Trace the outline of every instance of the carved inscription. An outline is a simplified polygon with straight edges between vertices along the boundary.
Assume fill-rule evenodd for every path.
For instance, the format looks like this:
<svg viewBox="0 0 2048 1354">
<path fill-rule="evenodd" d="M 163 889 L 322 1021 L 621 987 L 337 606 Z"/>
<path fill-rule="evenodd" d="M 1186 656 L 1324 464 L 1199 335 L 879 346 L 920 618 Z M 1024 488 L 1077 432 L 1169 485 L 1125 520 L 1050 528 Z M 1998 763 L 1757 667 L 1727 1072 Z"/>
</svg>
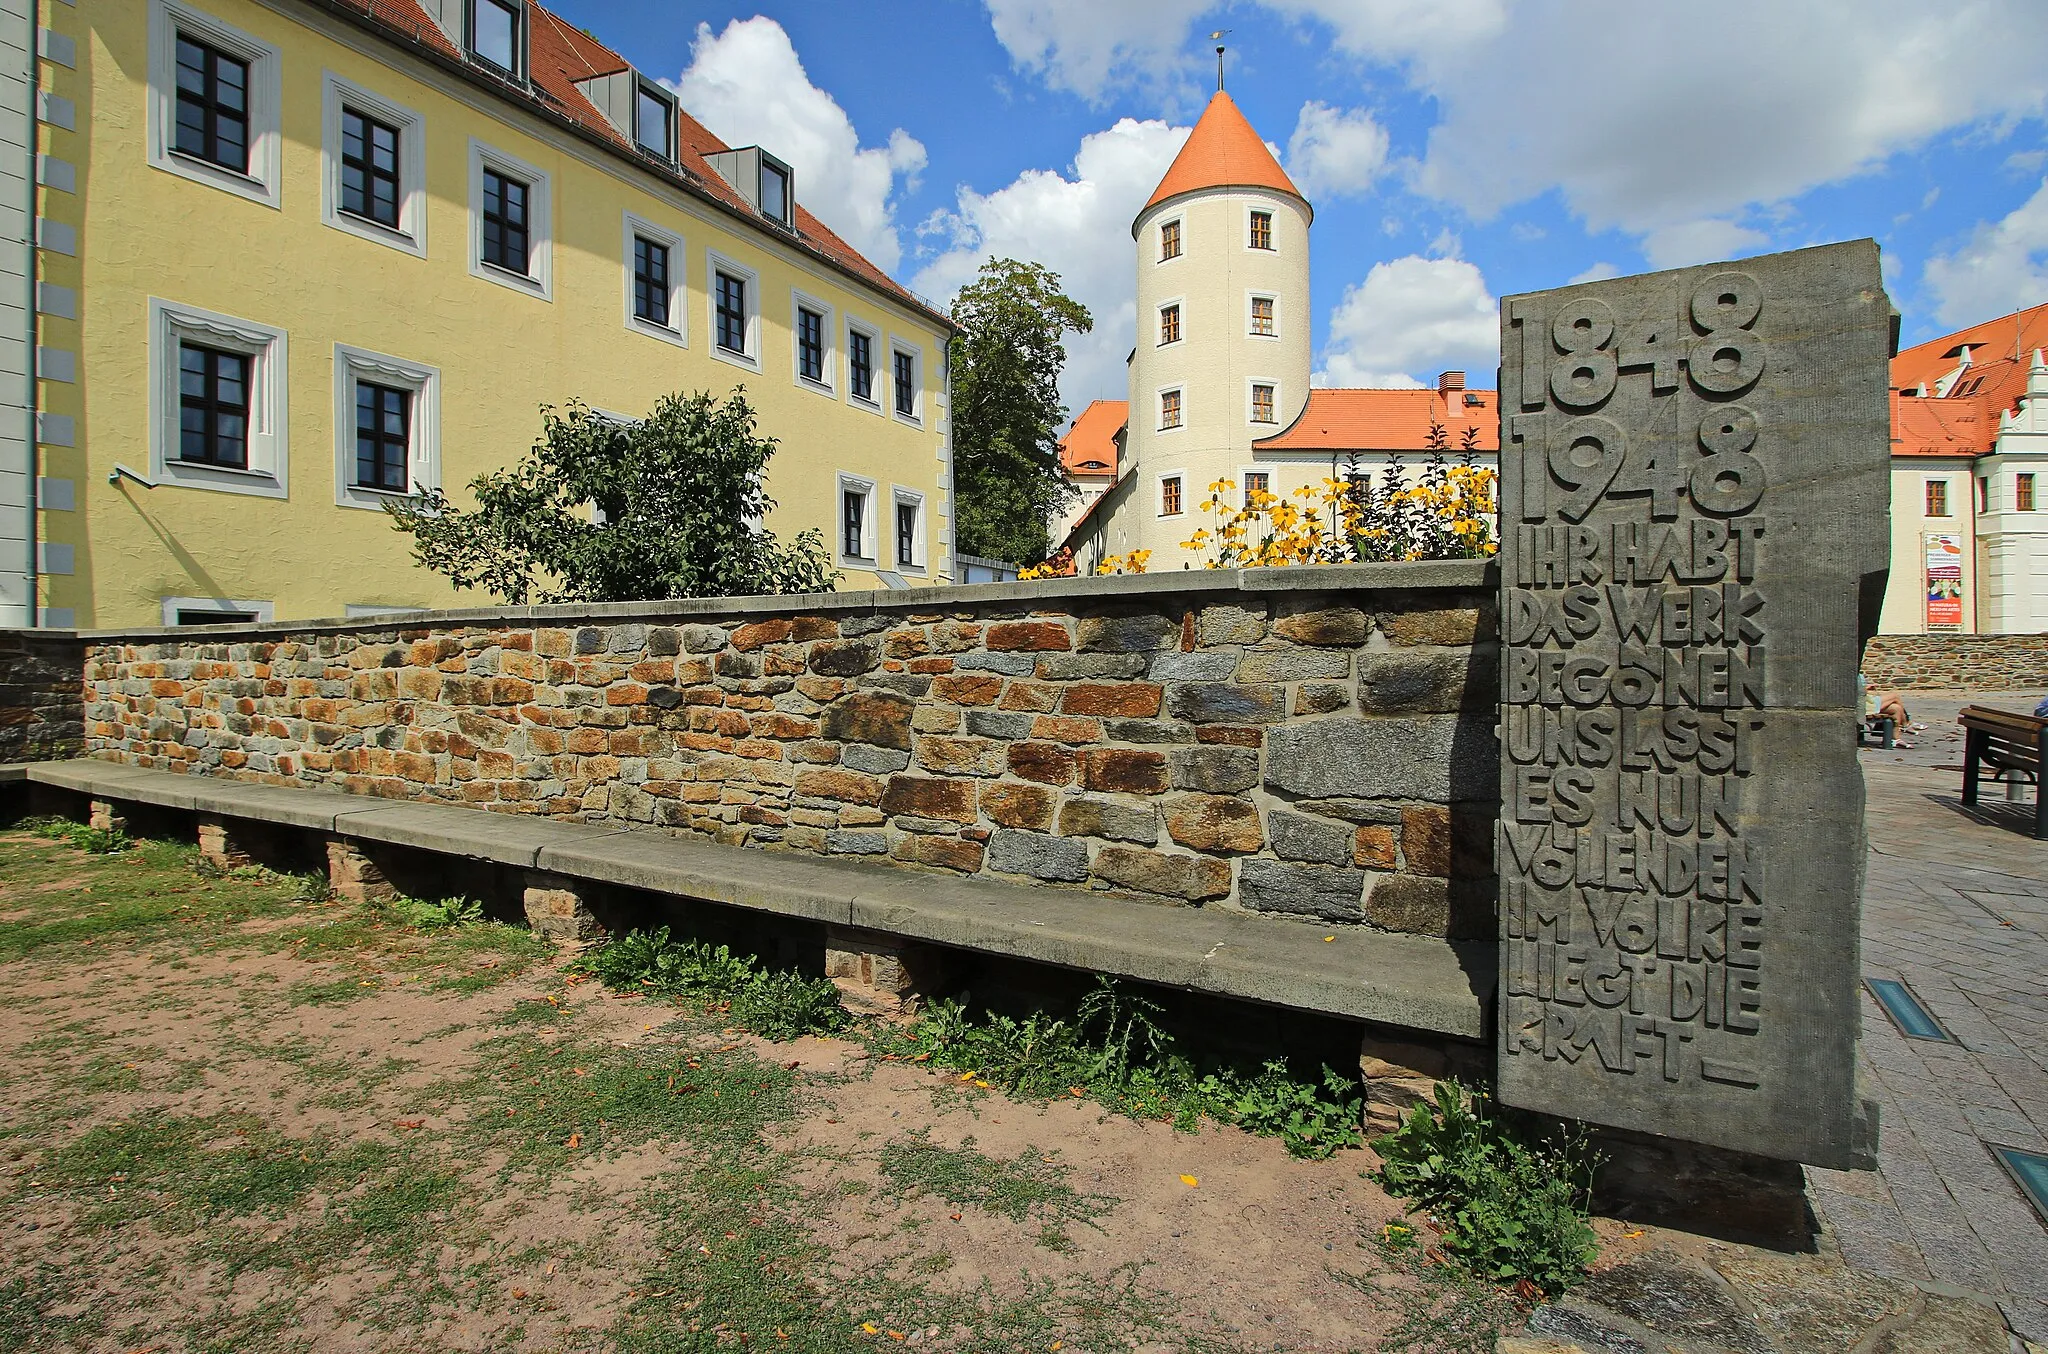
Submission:
<svg viewBox="0 0 2048 1354">
<path fill-rule="evenodd" d="M 1600 296 L 1566 291 L 1511 301 L 1505 361 L 1519 364 L 1519 408 L 1507 411 L 1504 457 L 1517 457 L 1518 490 L 1505 505 L 1502 836 L 1503 1058 L 1588 1066 L 1606 1075 L 1753 1090 L 1761 1084 L 1756 1039 L 1773 1020 L 1769 862 L 1743 838 L 1744 786 L 1757 774 L 1774 598 L 1758 581 L 1775 540 L 1763 503 L 1771 426 L 1743 401 L 1769 365 L 1769 343 L 1758 328 L 1772 302 L 1757 276 L 1728 269 L 1621 316 Z M 1643 415 L 1624 422 L 1603 415 L 1620 394 Z"/>
</svg>

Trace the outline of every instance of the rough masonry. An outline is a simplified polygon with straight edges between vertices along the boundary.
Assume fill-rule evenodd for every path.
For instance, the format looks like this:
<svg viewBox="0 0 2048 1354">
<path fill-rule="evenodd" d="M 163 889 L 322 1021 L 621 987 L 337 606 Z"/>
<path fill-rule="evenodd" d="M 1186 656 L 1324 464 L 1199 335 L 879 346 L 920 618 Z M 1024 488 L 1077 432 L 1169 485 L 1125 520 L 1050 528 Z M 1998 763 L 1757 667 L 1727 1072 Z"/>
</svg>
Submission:
<svg viewBox="0 0 2048 1354">
<path fill-rule="evenodd" d="M 1499 1087 L 1506 1102 L 1565 1116 L 1837 1168 L 1871 1162 L 1876 1126 L 1855 1086 L 1860 895 L 1865 857 L 1862 778 L 1854 755 L 1858 657 L 1874 626 L 1888 558 L 1888 384 L 1892 318 L 1871 240 L 1506 298 L 1502 312 L 1504 726 Z"/>
<path fill-rule="evenodd" d="M 1263 571 L 1255 589 L 1233 573 L 710 603 L 425 613 L 416 618 L 81 637 L 87 754 L 134 765 L 572 820 L 652 825 L 736 845 L 875 859 L 914 868 L 1267 913 L 1311 923 L 1461 938 L 1493 935 L 1497 647 L 1488 565 L 1468 563 Z"/>
</svg>

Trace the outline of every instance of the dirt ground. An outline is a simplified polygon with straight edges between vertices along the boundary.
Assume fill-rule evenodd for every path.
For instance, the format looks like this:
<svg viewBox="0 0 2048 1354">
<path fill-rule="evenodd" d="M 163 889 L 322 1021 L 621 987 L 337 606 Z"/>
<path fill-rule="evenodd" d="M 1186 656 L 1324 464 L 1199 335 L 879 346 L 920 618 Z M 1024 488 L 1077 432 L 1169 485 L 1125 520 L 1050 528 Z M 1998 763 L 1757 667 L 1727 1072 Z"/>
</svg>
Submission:
<svg viewBox="0 0 2048 1354">
<path fill-rule="evenodd" d="M 1279 1142 L 1211 1124 L 1194 1133 L 1108 1114 L 1091 1102 L 1017 1103 L 959 1076 L 881 1058 L 856 1036 L 772 1044 L 723 1027 L 718 1014 L 603 991 L 522 931 L 491 925 L 419 933 L 291 879 L 251 871 L 207 878 L 190 848 L 151 842 L 111 856 L 13 832 L 0 835 L 0 1260 L 0 1345 L 12 1350 L 800 1350 L 1484 1351 L 1526 1315 L 1508 1296 L 1382 1240 L 1403 1208 L 1369 1181 L 1370 1150 L 1296 1161 Z M 1603 1267 L 1659 1251 L 1698 1255 L 1711 1242 L 1600 1219 Z M 1805 1262 L 1757 1253 L 1761 1284 Z"/>
</svg>

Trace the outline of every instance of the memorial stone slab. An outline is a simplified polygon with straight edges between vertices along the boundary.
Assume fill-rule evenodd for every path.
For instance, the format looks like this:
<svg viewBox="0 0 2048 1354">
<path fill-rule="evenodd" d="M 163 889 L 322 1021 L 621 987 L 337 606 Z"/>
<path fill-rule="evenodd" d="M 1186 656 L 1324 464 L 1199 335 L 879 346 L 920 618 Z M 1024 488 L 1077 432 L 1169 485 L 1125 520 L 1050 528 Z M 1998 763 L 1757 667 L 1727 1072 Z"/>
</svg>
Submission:
<svg viewBox="0 0 2048 1354">
<path fill-rule="evenodd" d="M 1856 1090 L 1858 935 L 1864 856 L 1863 787 L 1855 752 L 1858 661 L 1882 595 L 1889 544 L 1889 367 L 1894 330 L 1875 243 L 1867 240 L 1503 298 L 1501 441 L 1502 784 L 1498 1092 L 1506 1104 L 1831 1168 L 1872 1164 L 1876 1118 Z"/>
</svg>

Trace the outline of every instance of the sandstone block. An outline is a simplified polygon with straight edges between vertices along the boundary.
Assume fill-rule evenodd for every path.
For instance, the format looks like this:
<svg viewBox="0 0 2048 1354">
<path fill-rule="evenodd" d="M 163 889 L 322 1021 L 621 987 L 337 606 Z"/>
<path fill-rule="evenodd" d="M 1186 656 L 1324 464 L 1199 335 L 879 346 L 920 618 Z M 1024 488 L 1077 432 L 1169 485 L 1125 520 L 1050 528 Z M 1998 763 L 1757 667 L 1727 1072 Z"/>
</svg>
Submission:
<svg viewBox="0 0 2048 1354">
<path fill-rule="evenodd" d="M 1204 646 L 1223 644 L 1255 643 L 1264 638 L 1267 630 L 1267 620 L 1263 613 L 1231 605 L 1219 605 L 1203 608 L 1197 624 L 1200 642 Z"/>
<path fill-rule="evenodd" d="M 831 854 L 870 855 L 886 854 L 889 848 L 888 834 L 879 831 L 841 830 L 829 831 L 826 835 L 826 851 Z"/>
<path fill-rule="evenodd" d="M 1198 901 L 1228 896 L 1231 886 L 1231 871 L 1228 862 L 1204 856 L 1162 852 L 1127 846 L 1105 846 L 1098 852 L 1092 866 L 1096 881 L 1111 887 L 1161 895 L 1188 901 Z"/>
<path fill-rule="evenodd" d="M 812 615 L 791 618 L 790 639 L 794 642 L 806 642 L 837 638 L 841 631 L 837 621 L 825 616 Z"/>
<path fill-rule="evenodd" d="M 997 622 L 988 627 L 984 643 L 991 652 L 1021 652 L 1066 651 L 1072 649 L 1072 640 L 1064 623 L 1050 620 Z"/>
<path fill-rule="evenodd" d="M 1149 719 L 1157 715 L 1161 707 L 1162 689 L 1156 682 L 1079 682 L 1067 688 L 1061 708 L 1066 714 L 1100 716 L 1109 715 Z"/>
<path fill-rule="evenodd" d="M 1465 646 L 1493 637 L 1492 617 L 1475 608 L 1398 612 L 1382 614 L 1379 619 L 1380 629 L 1397 645 Z"/>
<path fill-rule="evenodd" d="M 1497 682 L 1493 675 L 1498 660 L 1491 652 L 1467 650 L 1414 650 L 1359 654 L 1358 704 L 1362 711 L 1381 713 L 1406 712 L 1450 712 L 1465 708 L 1492 708 Z"/>
<path fill-rule="evenodd" d="M 910 724 L 914 703 L 910 698 L 893 692 L 856 691 L 833 701 L 824 711 L 820 723 L 822 736 L 840 741 L 863 743 L 906 750 L 911 748 Z"/>
<path fill-rule="evenodd" d="M 1285 691 L 1276 688 L 1239 686 L 1225 682 L 1175 682 L 1166 686 L 1166 710 L 1171 717 L 1197 724 L 1258 724 L 1278 722 L 1286 718 Z"/>
<path fill-rule="evenodd" d="M 1368 920 L 1387 930 L 1434 936 L 1447 936 L 1450 931 L 1449 890 L 1447 880 L 1410 874 L 1389 874 L 1377 878 L 1366 900 L 1365 915 Z"/>
<path fill-rule="evenodd" d="M 1028 677 L 1035 674 L 1037 659 L 1031 652 L 964 652 L 956 660 L 956 667 L 962 671 L 983 671 L 1012 676 Z"/>
<path fill-rule="evenodd" d="M 1157 614 L 1087 617 L 1078 620 L 1075 629 L 1076 647 L 1083 652 L 1136 652 L 1168 648 L 1179 642 L 1179 622 Z"/>
<path fill-rule="evenodd" d="M 1044 832 L 1051 830 L 1059 797 L 1055 791 L 1042 785 L 1001 781 L 980 783 L 979 804 L 981 813 L 1000 826 Z"/>
<path fill-rule="evenodd" d="M 681 636 L 686 652 L 700 654 L 713 653 L 726 647 L 729 638 L 726 630 L 717 626 L 697 624 L 681 626 Z"/>
<path fill-rule="evenodd" d="M 1034 719 L 1030 728 L 1030 736 L 1036 739 L 1073 744 L 1087 743 L 1099 741 L 1102 731 L 1102 724 L 1097 719 L 1065 716 L 1040 715 Z"/>
<path fill-rule="evenodd" d="M 1088 789 L 1143 794 L 1156 794 L 1168 789 L 1167 757 L 1162 753 L 1122 749 L 1088 749 L 1081 753 L 1082 784 Z"/>
<path fill-rule="evenodd" d="M 879 803 L 883 787 L 882 782 L 875 777 L 844 770 L 807 767 L 796 772 L 794 790 L 797 795 L 852 804 L 875 805 Z"/>
<path fill-rule="evenodd" d="M 1061 806 L 1058 819 L 1059 835 L 1071 837 L 1090 836 L 1114 840 L 1150 844 L 1156 843 L 1159 835 L 1157 811 L 1149 805 L 1135 806 L 1112 800 L 1080 797 L 1067 799 Z"/>
<path fill-rule="evenodd" d="M 1036 675 L 1043 679 L 1061 682 L 1090 679 L 1124 679 L 1142 676 L 1148 667 L 1148 658 L 1142 654 L 1090 653 L 1086 654 L 1051 653 L 1040 655 L 1036 665 Z"/>
<path fill-rule="evenodd" d="M 1417 874 L 1444 877 L 1451 873 L 1452 828 L 1450 811 L 1445 806 L 1408 806 L 1402 810 L 1401 845 L 1407 871 Z"/>
<path fill-rule="evenodd" d="M 888 779 L 880 803 L 881 812 L 888 816 L 905 815 L 970 824 L 977 819 L 975 788 L 971 781 L 922 776 L 894 775 Z"/>
<path fill-rule="evenodd" d="M 1300 715 L 1325 713 L 1345 708 L 1351 704 L 1351 693 L 1348 685 L 1332 682 L 1305 682 L 1297 689 L 1293 713 Z"/>
<path fill-rule="evenodd" d="M 1391 826 L 1368 824 L 1356 828 L 1353 840 L 1353 863 L 1361 866 L 1387 870 L 1395 868 L 1397 861 L 1394 830 Z"/>
<path fill-rule="evenodd" d="M 839 757 L 839 762 L 850 770 L 877 775 L 901 771 L 909 765 L 910 754 L 903 750 L 878 747 L 866 744 L 847 744 Z"/>
<path fill-rule="evenodd" d="M 603 930 L 580 893 L 577 881 L 543 872 L 527 872 L 523 893 L 523 910 L 529 925 L 537 934 L 558 944 L 575 945 L 596 938 Z"/>
<path fill-rule="evenodd" d="M 811 672 L 826 676 L 855 677 L 871 671 L 880 660 L 880 646 L 871 639 L 852 641 L 844 640 L 820 641 L 811 645 L 808 657 L 808 666 Z"/>
<path fill-rule="evenodd" d="M 1030 715 L 984 709 L 971 709 L 965 712 L 965 729 L 971 735 L 1017 741 L 1032 736 L 1033 721 Z"/>
<path fill-rule="evenodd" d="M 1031 680 L 1017 680 L 1009 683 L 1000 703 L 1002 710 L 1038 713 L 1047 713 L 1057 710 L 1063 688 L 1056 684 Z"/>
<path fill-rule="evenodd" d="M 1009 745 L 1006 759 L 1010 771 L 1023 779 L 1057 785 L 1072 784 L 1078 775 L 1079 757 L 1074 751 L 1051 743 L 1026 742 Z"/>
<path fill-rule="evenodd" d="M 788 642 L 791 635 L 791 623 L 785 619 L 775 619 L 741 625 L 733 633 L 730 641 L 733 648 L 743 651 L 755 650 L 772 643 Z"/>
<path fill-rule="evenodd" d="M 1489 800 L 1498 794 L 1500 752 L 1492 717 L 1437 715 L 1359 719 L 1335 717 L 1282 725 L 1269 733 L 1265 783 L 1276 789 L 1307 798 L 1345 797 L 1422 799 L 1443 802 L 1454 799 Z"/>
<path fill-rule="evenodd" d="M 1166 804 L 1166 823 L 1173 840 L 1192 849 L 1223 854 L 1238 854 L 1258 851 L 1264 842 L 1256 805 L 1235 797 L 1192 793 L 1176 795 Z"/>
<path fill-rule="evenodd" d="M 1351 648 L 1363 644 L 1371 632 L 1371 620 L 1365 613 L 1354 607 L 1335 607 L 1294 613 L 1280 618 L 1272 626 L 1276 635 L 1300 644 Z"/>
<path fill-rule="evenodd" d="M 1307 648 L 1273 650 L 1254 649 L 1244 653 L 1235 674 L 1237 682 L 1279 683 L 1318 679 L 1344 678 L 1350 675 L 1351 653 L 1342 650 Z"/>
<path fill-rule="evenodd" d="M 934 678 L 934 693 L 940 698 L 964 706 L 992 706 L 1002 694 L 1004 682 L 1000 676 L 953 674 Z"/>
<path fill-rule="evenodd" d="M 1147 676 L 1156 681 L 1186 682 L 1191 681 L 1221 682 L 1232 679 L 1242 655 L 1241 647 L 1232 647 L 1187 652 L 1165 651 L 1155 654 L 1148 665 Z"/>
<path fill-rule="evenodd" d="M 934 866 L 969 874 L 978 872 L 983 864 L 985 848 L 981 843 L 952 837 L 912 833 L 900 838 L 891 851 L 892 858 L 916 864 Z"/>
<path fill-rule="evenodd" d="M 994 776 L 1002 774 L 1006 760 L 1004 744 L 990 739 L 933 735 L 919 737 L 914 754 L 918 764 L 936 772 L 953 775 Z"/>
</svg>

